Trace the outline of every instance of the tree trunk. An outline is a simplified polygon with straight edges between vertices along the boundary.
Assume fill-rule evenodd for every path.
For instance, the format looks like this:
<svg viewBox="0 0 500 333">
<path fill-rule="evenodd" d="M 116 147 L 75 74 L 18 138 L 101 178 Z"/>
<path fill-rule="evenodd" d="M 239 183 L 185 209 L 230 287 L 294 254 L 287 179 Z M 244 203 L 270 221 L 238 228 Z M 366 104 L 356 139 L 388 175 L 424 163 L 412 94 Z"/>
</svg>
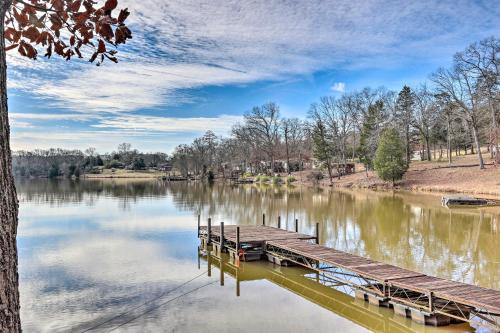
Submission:
<svg viewBox="0 0 500 333">
<path fill-rule="evenodd" d="M 451 122 L 452 121 L 448 120 L 447 125 L 447 144 L 448 162 L 450 166 L 452 163 L 452 155 L 451 136 Z"/>
<path fill-rule="evenodd" d="M 289 176 L 291 174 L 290 169 L 290 165 L 289 150 L 288 137 L 289 136 L 285 135 L 286 154 L 287 162 L 287 172 Z"/>
<path fill-rule="evenodd" d="M 330 160 L 327 160 L 327 168 L 329 176 L 330 184 L 331 185 L 333 185 L 333 176 L 332 169 L 331 165 Z"/>
<path fill-rule="evenodd" d="M 431 159 L 430 145 L 429 141 L 430 141 L 428 137 L 426 136 L 424 137 L 425 141 L 425 145 L 427 157 L 428 162 L 429 161 L 431 161 Z"/>
<path fill-rule="evenodd" d="M 478 154 L 480 170 L 485 168 L 483 159 L 481 151 L 480 146 L 479 138 L 477 130 L 477 126 L 474 120 L 473 120 L 471 125 L 472 127 L 472 132 L 474 139 L 476 147 Z"/>
<path fill-rule="evenodd" d="M 407 167 L 409 167 L 411 158 L 410 147 L 410 138 L 408 125 L 405 130 L 405 138 L 406 162 Z"/>
<path fill-rule="evenodd" d="M 498 133 L 496 115 L 495 108 L 492 102 L 492 98 L 490 96 L 488 99 L 489 108 L 491 113 L 492 119 L 492 143 L 491 156 L 494 160 L 496 162 L 500 162 L 500 155 L 498 139 Z"/>
<path fill-rule="evenodd" d="M 10 134 L 8 116 L 7 89 L 7 70 L 5 49 L 4 28 L 4 19 L 6 10 L 10 5 L 10 1 L 0 1 L 0 113 L 0 224 L 0 332 L 21 332 L 19 295 L 18 266 L 17 248 L 16 241 L 18 218 L 18 204 L 15 186 L 11 167 Z"/>
</svg>

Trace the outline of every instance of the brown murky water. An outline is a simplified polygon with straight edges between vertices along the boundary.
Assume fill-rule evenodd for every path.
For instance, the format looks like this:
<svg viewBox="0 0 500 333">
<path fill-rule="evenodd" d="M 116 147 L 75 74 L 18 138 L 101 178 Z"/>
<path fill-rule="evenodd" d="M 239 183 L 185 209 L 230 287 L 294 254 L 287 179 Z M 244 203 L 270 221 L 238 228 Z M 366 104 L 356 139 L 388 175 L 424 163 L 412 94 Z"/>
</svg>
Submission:
<svg viewBox="0 0 500 333">
<path fill-rule="evenodd" d="M 341 288 L 330 288 L 325 281 L 317 281 L 317 276 L 299 268 L 282 268 L 263 262 L 245 264 L 238 270 L 223 263 L 216 258 L 198 257 L 196 233 L 196 215 L 201 214 L 203 221 L 212 216 L 214 223 L 260 224 L 262 213 L 266 213 L 268 224 L 277 224 L 277 217 L 281 216 L 283 226 L 293 230 L 295 217 L 300 220 L 300 232 L 313 234 L 315 223 L 320 222 L 320 242 L 331 247 L 433 275 L 500 290 L 500 208 L 450 210 L 440 206 L 440 197 L 435 195 L 362 191 L 335 191 L 304 188 L 187 184 L 132 180 L 54 181 L 38 180 L 19 182 L 18 187 L 21 208 L 19 238 L 23 328 L 28 332 L 99 332 L 103 331 L 236 332 L 272 331 L 277 332 L 360 332 L 368 330 L 380 332 L 465 332 L 475 330 L 466 324 L 437 328 L 426 327 L 394 315 L 393 311 L 371 306 L 350 296 Z"/>
</svg>

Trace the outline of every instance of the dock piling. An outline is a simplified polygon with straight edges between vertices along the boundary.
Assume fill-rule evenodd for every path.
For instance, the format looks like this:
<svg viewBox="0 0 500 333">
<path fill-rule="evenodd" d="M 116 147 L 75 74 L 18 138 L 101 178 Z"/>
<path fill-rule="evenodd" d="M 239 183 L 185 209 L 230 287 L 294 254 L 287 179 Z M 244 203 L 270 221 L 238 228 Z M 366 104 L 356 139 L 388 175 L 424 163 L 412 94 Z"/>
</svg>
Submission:
<svg viewBox="0 0 500 333">
<path fill-rule="evenodd" d="M 278 216 L 278 229 L 281 229 L 281 216 Z"/>
<path fill-rule="evenodd" d="M 208 218 L 207 236 L 207 245 L 210 245 L 211 243 L 211 218 Z"/>
<path fill-rule="evenodd" d="M 262 217 L 262 225 L 265 226 L 265 214 L 263 214 Z"/>
<path fill-rule="evenodd" d="M 200 237 L 200 214 L 198 214 L 197 225 L 197 233 L 199 239 Z"/>
<path fill-rule="evenodd" d="M 315 233 L 316 239 L 316 244 L 319 244 L 319 223 L 316 223 L 316 233 L 315 231 L 316 235 Z"/>
<path fill-rule="evenodd" d="M 220 286 L 224 286 L 224 269 L 223 267 L 224 263 L 222 259 L 222 258 L 221 256 L 220 263 L 220 279 L 219 277 L 220 281 Z"/>
<path fill-rule="evenodd" d="M 221 222 L 220 225 L 220 250 L 219 248 L 220 253 L 222 253 L 224 249 L 224 222 Z"/>
<path fill-rule="evenodd" d="M 238 256 L 238 253 L 240 245 L 240 228 L 238 225 L 236 228 L 236 256 Z"/>
<path fill-rule="evenodd" d="M 295 231 L 297 234 L 299 229 L 298 228 L 298 219 L 295 219 Z"/>
</svg>

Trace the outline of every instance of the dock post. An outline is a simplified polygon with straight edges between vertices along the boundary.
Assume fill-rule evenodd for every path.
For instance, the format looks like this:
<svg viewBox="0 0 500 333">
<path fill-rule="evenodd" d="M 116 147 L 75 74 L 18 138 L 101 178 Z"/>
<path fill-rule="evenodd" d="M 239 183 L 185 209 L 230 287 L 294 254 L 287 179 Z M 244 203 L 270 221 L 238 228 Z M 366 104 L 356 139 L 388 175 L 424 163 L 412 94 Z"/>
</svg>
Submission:
<svg viewBox="0 0 500 333">
<path fill-rule="evenodd" d="M 211 218 L 208 218 L 207 236 L 207 246 L 211 244 Z"/>
<path fill-rule="evenodd" d="M 236 296 L 239 297 L 240 295 L 240 285 L 239 270 L 236 270 Z"/>
<path fill-rule="evenodd" d="M 235 253 L 235 260 L 234 260 L 237 267 L 239 267 L 240 261 L 239 255 L 240 243 L 240 228 L 238 225 L 236 228 L 236 236 Z"/>
<path fill-rule="evenodd" d="M 220 225 L 220 250 L 219 248 L 221 255 L 224 249 L 224 222 L 221 222 Z"/>
<path fill-rule="evenodd" d="M 316 223 L 316 244 L 319 244 L 319 223 Z"/>
<path fill-rule="evenodd" d="M 265 214 L 263 214 L 262 217 L 262 225 L 265 226 Z"/>
<path fill-rule="evenodd" d="M 295 219 L 295 231 L 297 234 L 299 229 L 298 228 L 298 219 Z"/>
<path fill-rule="evenodd" d="M 278 216 L 278 229 L 281 229 L 281 216 Z"/>
<path fill-rule="evenodd" d="M 433 312 L 434 311 L 433 300 L 433 293 L 431 290 L 428 294 L 428 304 L 430 312 Z"/>
<path fill-rule="evenodd" d="M 201 251 L 200 247 L 198 247 L 198 257 L 197 255 L 198 270 L 202 269 L 201 268 L 201 255 L 200 251 Z"/>
<path fill-rule="evenodd" d="M 238 253 L 240 245 L 240 228 L 238 225 L 236 228 L 236 254 L 238 257 Z"/>
<path fill-rule="evenodd" d="M 211 275 L 211 267 L 212 263 L 211 260 L 211 256 L 210 251 L 207 251 L 207 273 L 208 277 L 211 277 L 212 273 Z"/>
<path fill-rule="evenodd" d="M 197 235 L 199 239 L 200 237 L 200 214 L 198 214 L 197 227 Z"/>
<path fill-rule="evenodd" d="M 223 260 L 221 255 L 220 260 L 220 286 L 224 286 L 224 277 Z"/>
</svg>

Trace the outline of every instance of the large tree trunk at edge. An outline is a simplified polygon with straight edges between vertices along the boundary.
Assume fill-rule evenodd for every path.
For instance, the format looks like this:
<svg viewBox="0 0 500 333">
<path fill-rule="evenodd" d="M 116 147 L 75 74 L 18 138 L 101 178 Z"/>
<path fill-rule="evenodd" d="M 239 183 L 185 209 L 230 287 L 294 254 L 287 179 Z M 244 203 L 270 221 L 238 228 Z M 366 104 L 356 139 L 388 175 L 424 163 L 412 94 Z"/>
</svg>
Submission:
<svg viewBox="0 0 500 333">
<path fill-rule="evenodd" d="M 18 282 L 18 267 L 16 237 L 17 233 L 18 217 L 18 204 L 14 181 L 11 166 L 11 154 L 9 140 L 10 135 L 9 130 L 7 96 L 7 72 L 4 33 L 4 20 L 5 12 L 10 5 L 10 1 L 0 0 L 0 113 L 0 332 L 21 332 L 20 313 Z"/>
</svg>

